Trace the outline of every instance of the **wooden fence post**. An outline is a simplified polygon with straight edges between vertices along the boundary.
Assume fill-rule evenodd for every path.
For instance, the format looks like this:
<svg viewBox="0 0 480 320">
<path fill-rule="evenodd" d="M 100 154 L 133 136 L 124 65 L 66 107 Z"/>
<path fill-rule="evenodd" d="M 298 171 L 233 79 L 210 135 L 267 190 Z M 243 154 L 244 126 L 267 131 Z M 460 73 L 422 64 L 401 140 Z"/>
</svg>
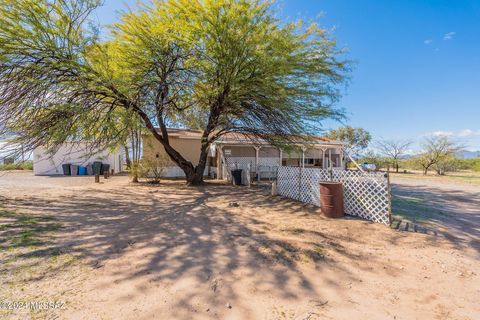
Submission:
<svg viewBox="0 0 480 320">
<path fill-rule="evenodd" d="M 388 199 L 388 203 L 389 225 L 393 224 L 392 223 L 392 211 L 391 194 L 391 190 L 390 177 L 390 173 L 391 172 L 387 171 L 387 181 Z"/>
<path fill-rule="evenodd" d="M 274 196 L 278 195 L 277 186 L 277 181 L 273 181 L 272 186 L 271 195 Z"/>
</svg>

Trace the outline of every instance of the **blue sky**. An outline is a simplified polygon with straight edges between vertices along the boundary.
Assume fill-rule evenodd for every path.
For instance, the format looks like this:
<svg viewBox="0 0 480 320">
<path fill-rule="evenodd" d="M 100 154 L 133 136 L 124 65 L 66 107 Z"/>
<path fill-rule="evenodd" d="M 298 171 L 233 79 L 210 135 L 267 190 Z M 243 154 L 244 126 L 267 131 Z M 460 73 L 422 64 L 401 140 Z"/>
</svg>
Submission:
<svg viewBox="0 0 480 320">
<path fill-rule="evenodd" d="M 480 0 L 291 0 L 278 0 L 279 16 L 286 21 L 300 19 L 317 22 L 323 27 L 331 31 L 339 46 L 348 48 L 347 58 L 356 61 L 351 76 L 351 80 L 339 105 L 347 110 L 349 125 L 362 127 L 371 132 L 374 138 L 409 139 L 418 141 L 431 134 L 446 134 L 463 143 L 471 150 L 480 150 Z M 136 1 L 105 0 L 105 6 L 96 13 L 101 24 L 112 23 L 118 16 L 118 11 L 129 5 L 134 6 Z M 336 127 L 338 123 L 326 122 L 325 129 Z"/>
</svg>

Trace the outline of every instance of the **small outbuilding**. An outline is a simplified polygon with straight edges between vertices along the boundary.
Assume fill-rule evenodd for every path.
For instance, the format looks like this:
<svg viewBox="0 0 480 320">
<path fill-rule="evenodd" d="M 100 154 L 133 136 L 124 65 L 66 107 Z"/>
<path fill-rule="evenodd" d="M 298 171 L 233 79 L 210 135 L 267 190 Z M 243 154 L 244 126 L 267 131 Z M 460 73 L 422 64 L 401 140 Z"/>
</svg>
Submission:
<svg viewBox="0 0 480 320">
<path fill-rule="evenodd" d="M 43 147 L 36 148 L 33 153 L 33 170 L 35 175 L 62 175 L 63 173 L 62 165 L 68 164 L 83 167 L 93 164 L 93 162 L 101 162 L 108 165 L 116 172 L 122 172 L 122 160 L 123 158 L 120 147 L 113 151 L 112 150 L 96 151 L 92 148 L 91 144 L 87 142 L 67 142 L 62 145 L 54 155 L 48 153 L 47 149 Z"/>
</svg>

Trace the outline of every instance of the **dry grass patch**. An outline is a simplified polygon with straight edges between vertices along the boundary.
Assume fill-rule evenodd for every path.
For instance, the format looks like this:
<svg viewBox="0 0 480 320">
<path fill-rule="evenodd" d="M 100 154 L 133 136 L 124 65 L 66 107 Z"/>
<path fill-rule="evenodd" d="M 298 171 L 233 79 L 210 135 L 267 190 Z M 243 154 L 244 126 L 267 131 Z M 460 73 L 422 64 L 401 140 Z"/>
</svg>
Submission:
<svg viewBox="0 0 480 320">
<path fill-rule="evenodd" d="M 48 289 L 48 280 L 52 277 L 56 277 L 70 266 L 77 260 L 75 256 L 69 252 L 69 248 L 63 248 L 55 246 L 54 235 L 62 226 L 51 216 L 43 216 L 33 215 L 2 209 L 0 213 L 0 259 L 2 263 L 0 267 L 0 285 L 2 289 L 0 295 L 0 301 L 45 301 L 46 297 L 51 301 L 58 301 L 62 300 L 62 295 L 49 296 L 47 289 L 45 295 L 30 294 L 32 287 L 43 285 Z M 33 319 L 43 319 L 47 311 L 37 310 L 0 310 L 0 317 L 23 316 Z"/>
</svg>

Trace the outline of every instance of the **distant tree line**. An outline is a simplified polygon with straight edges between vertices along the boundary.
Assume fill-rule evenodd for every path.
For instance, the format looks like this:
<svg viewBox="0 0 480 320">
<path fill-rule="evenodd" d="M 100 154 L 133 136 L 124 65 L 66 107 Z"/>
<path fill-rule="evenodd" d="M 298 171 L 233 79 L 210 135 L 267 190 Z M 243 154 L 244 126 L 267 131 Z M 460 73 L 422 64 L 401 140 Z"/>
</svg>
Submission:
<svg viewBox="0 0 480 320">
<path fill-rule="evenodd" d="M 439 175 L 443 175 L 447 173 L 462 170 L 480 171 L 480 159 L 459 159 L 456 154 L 464 148 L 462 146 L 446 136 L 426 137 L 421 144 L 421 150 L 412 155 L 409 149 L 412 144 L 412 141 L 390 140 L 380 140 L 377 144 L 377 151 L 370 150 L 364 153 L 359 157 L 358 162 L 363 163 L 371 163 L 376 165 L 377 169 L 393 169 L 398 173 L 400 169 L 407 170 L 421 170 L 425 176 L 432 170 Z"/>
<path fill-rule="evenodd" d="M 427 137 L 421 142 L 419 151 L 412 154 L 411 147 L 414 141 L 408 140 L 380 139 L 375 142 L 373 149 L 366 149 L 370 146 L 372 139 L 371 133 L 362 128 L 354 128 L 350 126 L 345 126 L 327 132 L 325 136 L 330 139 L 343 142 L 345 146 L 347 165 L 352 168 L 364 163 L 373 164 L 379 169 L 395 170 L 398 173 L 400 169 L 407 170 L 421 170 L 425 176 L 432 171 L 439 175 L 443 175 L 449 172 L 464 170 L 480 171 L 480 158 L 476 159 L 459 159 L 456 154 L 464 148 L 464 147 L 447 136 L 439 136 Z M 348 159 L 355 159 L 356 164 Z"/>
</svg>

